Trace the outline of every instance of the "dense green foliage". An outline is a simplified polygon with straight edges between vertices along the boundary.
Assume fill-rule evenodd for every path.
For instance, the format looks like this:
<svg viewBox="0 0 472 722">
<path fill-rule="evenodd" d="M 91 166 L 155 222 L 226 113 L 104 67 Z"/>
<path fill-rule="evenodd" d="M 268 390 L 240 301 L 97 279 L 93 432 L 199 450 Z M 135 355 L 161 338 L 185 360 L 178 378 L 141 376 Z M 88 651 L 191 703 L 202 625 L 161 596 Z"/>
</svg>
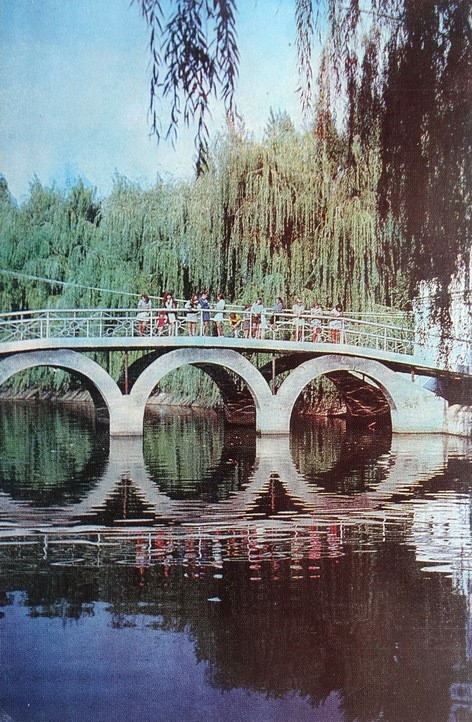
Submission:
<svg viewBox="0 0 472 722">
<path fill-rule="evenodd" d="M 391 305 L 396 281 L 399 235 L 380 225 L 376 205 L 376 191 L 380 170 L 376 152 L 356 144 L 348 165 L 345 141 L 333 130 L 331 139 L 319 138 L 316 132 L 296 132 L 287 116 L 271 114 L 264 139 L 259 143 L 231 129 L 216 142 L 207 171 L 191 182 L 168 184 L 160 182 L 146 191 L 118 176 L 111 194 L 98 202 L 93 191 L 79 181 L 67 192 L 44 187 L 35 179 L 28 198 L 19 208 L 9 196 L 5 185 L 0 210 L 0 268 L 57 281 L 53 283 L 6 275 L 0 275 L 0 302 L 2 310 L 54 307 L 135 306 L 139 292 L 145 291 L 157 297 L 170 288 L 176 297 L 185 298 L 192 292 L 208 288 L 213 298 L 220 289 L 229 301 L 252 302 L 260 293 L 269 307 L 280 294 L 290 306 L 294 295 L 301 294 L 308 305 L 315 297 L 325 306 L 338 302 L 353 310 L 371 309 L 375 304 Z M 123 360 L 117 353 L 109 369 L 118 378 Z M 50 383 L 55 387 L 63 385 L 63 375 L 56 371 Z M 180 394 L 189 397 L 188 382 L 180 381 Z"/>
<path fill-rule="evenodd" d="M 146 191 L 118 176 L 111 194 L 98 203 L 93 192 L 79 181 L 68 192 L 43 187 L 37 179 L 32 183 L 28 200 L 19 208 L 6 194 L 0 206 L 0 268 L 57 280 L 58 284 L 1 275 L 0 303 L 3 311 L 47 306 L 134 306 L 140 290 L 156 296 L 168 288 L 179 298 L 186 298 L 191 291 L 208 288 L 213 296 L 220 290 L 233 302 L 251 301 L 260 293 L 268 306 L 280 294 L 288 303 L 308 285 L 307 303 L 315 296 L 325 305 L 336 302 L 358 311 L 376 304 L 392 305 L 392 293 L 399 267 L 400 238 L 392 226 L 381 227 L 375 202 L 380 171 L 376 152 L 355 143 L 349 163 L 341 136 L 330 142 L 318 139 L 315 132 L 296 133 L 288 117 L 272 115 L 264 138 L 260 143 L 231 131 L 217 141 L 208 170 L 194 181 L 175 184 L 159 183 Z"/>
</svg>

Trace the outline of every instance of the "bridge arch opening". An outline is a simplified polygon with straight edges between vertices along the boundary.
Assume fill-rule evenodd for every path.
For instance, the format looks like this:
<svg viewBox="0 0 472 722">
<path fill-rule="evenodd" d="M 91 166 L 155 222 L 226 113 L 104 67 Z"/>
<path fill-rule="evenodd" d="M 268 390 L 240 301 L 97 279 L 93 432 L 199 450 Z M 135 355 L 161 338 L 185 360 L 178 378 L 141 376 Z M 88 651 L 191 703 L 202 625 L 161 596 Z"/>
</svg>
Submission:
<svg viewBox="0 0 472 722">
<path fill-rule="evenodd" d="M 43 351 L 36 351 L 14 354 L 0 360 L 0 387 L 15 375 L 32 369 L 46 367 L 52 369 L 60 369 L 68 373 L 80 383 L 82 389 L 87 391 L 95 409 L 96 420 L 100 422 L 109 423 L 112 405 L 122 397 L 117 385 L 105 370 L 94 361 L 80 353 L 70 350 L 61 349 L 53 352 Z"/>
<path fill-rule="evenodd" d="M 182 348 L 173 350 L 160 356 L 149 364 L 136 380 L 130 392 L 130 399 L 134 405 L 144 407 L 152 393 L 166 375 L 178 369 L 188 366 L 196 367 L 205 373 L 217 386 L 223 402 L 227 406 L 236 402 L 241 393 L 251 401 L 251 412 L 257 427 L 258 413 L 270 406 L 272 397 L 268 384 L 256 367 L 237 351 L 209 348 Z"/>
<path fill-rule="evenodd" d="M 380 427 L 391 430 L 391 408 L 389 402 L 389 396 L 372 378 L 365 374 L 355 373 L 349 371 L 339 370 L 327 373 L 317 377 L 316 381 L 325 380 L 324 387 L 333 387 L 333 402 L 327 404 L 327 416 L 335 416 L 344 418 L 349 427 Z M 302 404 L 304 392 L 313 384 L 308 384 L 301 393 L 294 405 L 293 414 L 296 414 Z"/>
<path fill-rule="evenodd" d="M 282 383 L 277 393 L 278 400 L 284 405 L 293 424 L 293 416 L 299 406 L 301 396 L 306 388 L 315 380 L 322 377 L 327 378 L 336 388 L 344 400 L 346 411 L 346 418 L 349 424 L 392 430 L 392 413 L 396 412 L 398 405 L 395 374 L 378 362 L 360 358 L 334 355 L 330 355 L 307 360 L 296 367 Z"/>
<path fill-rule="evenodd" d="M 172 404 L 210 409 L 223 414 L 226 421 L 232 425 L 255 426 L 256 422 L 256 406 L 252 395 L 244 379 L 225 367 L 210 363 L 199 363 L 185 365 L 171 371 L 161 378 L 158 384 L 151 393 L 146 404 L 145 415 L 145 422 L 155 410 L 161 406 L 160 401 L 165 405 L 168 398 Z M 159 402 L 154 405 L 153 401 Z"/>
</svg>

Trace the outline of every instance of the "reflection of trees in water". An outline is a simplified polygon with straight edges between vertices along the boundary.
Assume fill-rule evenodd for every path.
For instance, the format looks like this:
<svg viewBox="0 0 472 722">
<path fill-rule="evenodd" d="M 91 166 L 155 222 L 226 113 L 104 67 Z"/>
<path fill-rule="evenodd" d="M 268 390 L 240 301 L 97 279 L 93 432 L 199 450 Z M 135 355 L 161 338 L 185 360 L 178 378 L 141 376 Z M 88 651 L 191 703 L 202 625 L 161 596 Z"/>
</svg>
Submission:
<svg viewBox="0 0 472 722">
<path fill-rule="evenodd" d="M 256 440 L 254 431 L 246 428 L 225 428 L 221 417 L 211 412 L 191 412 L 180 414 L 162 412 L 158 415 L 148 418 L 144 439 L 144 455 L 146 467 L 151 477 L 158 485 L 160 489 L 172 499 L 199 499 L 210 502 L 227 499 L 231 492 L 239 491 L 242 483 L 247 481 L 248 474 L 254 462 Z"/>
<path fill-rule="evenodd" d="M 308 480 L 323 486 L 328 490 L 335 492 L 348 493 L 363 491 L 372 484 L 379 484 L 385 477 L 389 468 L 379 463 L 379 457 L 388 453 L 391 445 L 391 437 L 389 433 L 383 434 L 371 431 L 361 432 L 360 430 L 346 428 L 345 421 L 316 419 L 309 424 L 293 425 L 291 437 L 291 451 L 294 463 L 301 474 Z"/>
<path fill-rule="evenodd" d="M 266 575 L 263 595 L 260 588 L 231 575 L 234 569 L 228 567 L 227 594 L 222 596 L 222 606 L 211 627 L 193 628 L 199 643 L 198 650 L 203 658 L 211 658 L 211 679 L 215 685 L 224 689 L 244 687 L 276 696 L 296 691 L 311 698 L 315 703 L 326 698 L 331 691 L 342 689 L 344 706 L 348 719 L 376 719 L 382 711 L 386 719 L 447 719 L 451 670 L 459 656 L 461 632 L 448 630 L 454 616 L 464 621 L 464 609 L 451 594 L 450 580 L 424 580 L 414 562 L 413 555 L 398 547 L 392 547 L 371 555 L 348 554 L 336 564 L 320 559 L 320 579 L 295 585 L 281 565 L 280 581 L 275 583 Z M 426 666 L 431 679 L 417 675 Z M 300 560 L 300 566 L 305 568 L 308 562 Z"/>
<path fill-rule="evenodd" d="M 42 403 L 2 401 L 2 413 L 0 419 L 0 489 L 15 499 L 24 499 L 40 505 L 56 505 L 76 503 L 94 486 L 104 469 L 108 444 L 106 433 L 99 433 L 93 422 L 93 416 L 80 406 L 68 407 Z"/>
<path fill-rule="evenodd" d="M 92 615 L 95 602 L 105 603 L 114 629 L 143 625 L 150 630 L 187 631 L 194 640 L 197 661 L 205 661 L 209 683 L 222 690 L 249 689 L 276 698 L 296 692 L 317 704 L 334 692 L 340 694 L 346 720 L 405 719 L 437 720 L 447 719 L 450 706 L 449 688 L 454 681 L 454 671 L 463 661 L 463 631 L 465 623 L 465 600 L 452 593 L 450 579 L 440 575 L 424 576 L 415 560 L 413 551 L 399 545 L 387 544 L 376 547 L 376 554 L 357 554 L 355 549 L 347 549 L 344 558 L 317 560 L 318 576 L 311 575 L 312 559 L 277 559 L 277 576 L 272 562 L 261 561 L 259 583 L 255 583 L 250 561 L 224 561 L 221 580 L 214 578 L 212 569 L 194 576 L 184 567 L 121 568 L 117 567 L 49 567 L 39 561 L 35 569 L 22 572 L 20 565 L 14 565 L 9 576 L 9 589 L 24 590 L 24 600 L 33 615 L 70 618 Z M 300 573 L 295 578 L 291 570 L 295 560 Z M 222 602 L 210 605 L 208 600 L 217 596 Z M 123 664 L 130 663 L 125 654 Z"/>
</svg>

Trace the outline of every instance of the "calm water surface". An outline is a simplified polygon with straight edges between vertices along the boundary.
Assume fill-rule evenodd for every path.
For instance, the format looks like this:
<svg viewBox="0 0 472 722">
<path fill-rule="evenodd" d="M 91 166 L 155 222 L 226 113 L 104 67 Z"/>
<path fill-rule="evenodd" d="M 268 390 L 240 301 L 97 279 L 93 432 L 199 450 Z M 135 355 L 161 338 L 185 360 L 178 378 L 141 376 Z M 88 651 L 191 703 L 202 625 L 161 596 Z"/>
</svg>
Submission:
<svg viewBox="0 0 472 722">
<path fill-rule="evenodd" d="M 3 402 L 0 423 L 0 722 L 178 722 L 450 721 L 472 720 L 472 628 L 471 441 L 441 436 L 393 436 L 347 431 L 342 423 L 297 422 L 290 439 L 256 437 L 252 430 L 225 428 L 220 418 L 211 414 L 155 412 L 148 416 L 144 439 L 109 439 L 85 409 Z"/>
</svg>

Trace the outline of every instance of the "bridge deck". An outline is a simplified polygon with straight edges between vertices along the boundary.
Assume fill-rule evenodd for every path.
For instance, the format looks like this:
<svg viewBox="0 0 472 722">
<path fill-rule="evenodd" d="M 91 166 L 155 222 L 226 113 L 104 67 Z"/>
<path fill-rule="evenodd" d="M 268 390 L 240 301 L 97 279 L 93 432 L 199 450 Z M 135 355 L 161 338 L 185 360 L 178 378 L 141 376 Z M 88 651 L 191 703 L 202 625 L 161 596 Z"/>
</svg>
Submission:
<svg viewBox="0 0 472 722">
<path fill-rule="evenodd" d="M 128 338 L 79 337 L 73 338 L 51 338 L 0 343 L 0 357 L 14 353 L 37 350 L 71 349 L 79 351 L 124 351 L 139 350 L 148 351 L 160 349 L 171 350 L 184 347 L 197 348 L 217 348 L 238 350 L 242 352 L 273 353 L 300 353 L 312 357 L 327 354 L 335 354 L 372 359 L 382 362 L 390 368 L 407 373 L 414 372 L 421 375 L 436 376 L 447 375 L 448 377 L 467 378 L 471 375 L 438 368 L 413 355 L 407 355 L 355 345 L 323 342 L 282 341 L 267 339 L 243 339 L 223 337 L 206 337 L 202 336 L 190 337 L 182 337 Z"/>
</svg>

